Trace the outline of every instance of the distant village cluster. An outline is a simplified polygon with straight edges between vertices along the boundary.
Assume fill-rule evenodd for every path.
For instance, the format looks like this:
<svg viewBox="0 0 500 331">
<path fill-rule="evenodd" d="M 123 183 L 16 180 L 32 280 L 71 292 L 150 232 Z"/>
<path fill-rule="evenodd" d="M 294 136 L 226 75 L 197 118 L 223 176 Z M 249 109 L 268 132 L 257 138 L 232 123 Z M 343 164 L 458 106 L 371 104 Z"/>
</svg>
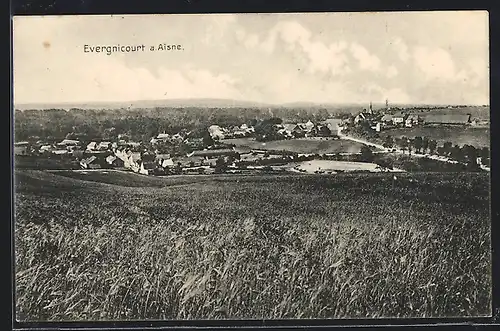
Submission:
<svg viewBox="0 0 500 331">
<path fill-rule="evenodd" d="M 224 127 L 217 125 L 208 126 L 203 137 L 192 137 L 191 132 L 182 131 L 174 134 L 163 132 L 153 137 L 148 141 L 131 141 L 124 135 L 119 135 L 112 141 L 95 141 L 85 142 L 81 140 L 67 138 L 57 142 L 50 143 L 44 140 L 16 142 L 13 147 L 15 155 L 20 156 L 49 157 L 55 159 L 77 161 L 80 169 L 103 169 L 110 168 L 127 169 L 141 174 L 152 175 L 194 173 L 213 173 L 219 171 L 235 171 L 239 168 L 252 169 L 266 168 L 261 164 L 268 160 L 284 158 L 289 161 L 295 157 L 303 160 L 312 155 L 295 153 L 283 151 L 277 152 L 244 148 L 240 148 L 224 141 L 235 138 L 254 138 L 261 141 L 276 139 L 289 139 L 305 137 L 325 137 L 338 138 L 342 121 L 338 119 L 329 119 L 316 124 L 311 121 L 294 124 L 286 124 L 263 121 L 257 127 L 257 133 L 255 127 L 244 123 L 238 126 Z"/>
<path fill-rule="evenodd" d="M 488 121 L 481 121 L 477 119 L 472 119 L 470 114 L 449 113 L 441 114 L 430 113 L 419 110 L 392 109 L 386 104 L 386 109 L 374 110 L 371 103 L 369 108 L 348 119 L 345 123 L 352 126 L 362 124 L 368 124 L 374 131 L 378 132 L 389 129 L 401 127 L 404 128 L 410 128 L 424 125 L 429 126 L 452 125 L 469 125 L 473 126 L 484 125 L 488 125 Z"/>
<path fill-rule="evenodd" d="M 258 121 L 253 125 L 246 123 L 225 127 L 215 124 L 206 127 L 201 134 L 184 130 L 174 133 L 162 132 L 154 136 L 148 141 L 132 141 L 125 135 L 119 134 L 111 139 L 94 139 L 90 141 L 75 138 L 75 133 L 68 133 L 65 139 L 58 141 L 48 141 L 41 138 L 35 141 L 23 141 L 14 143 L 14 152 L 16 156 L 45 157 L 63 161 L 70 161 L 82 169 L 97 169 L 110 168 L 127 169 L 141 174 L 150 175 L 196 173 L 201 174 L 242 169 L 263 168 L 268 160 L 301 161 L 313 156 L 312 154 L 301 154 L 288 151 L 274 151 L 245 148 L 231 143 L 231 139 L 250 138 L 260 142 L 278 140 L 307 138 L 316 139 L 338 139 L 344 131 L 349 132 L 353 129 L 359 129 L 379 132 L 393 128 L 410 128 L 423 125 L 482 125 L 476 120 L 471 118 L 471 114 L 437 114 L 396 109 L 391 109 L 387 104 L 385 109 L 374 110 L 371 103 L 369 108 L 346 118 L 329 118 L 319 121 L 310 120 L 298 123 L 285 123 L 279 118 L 270 118 Z"/>
</svg>

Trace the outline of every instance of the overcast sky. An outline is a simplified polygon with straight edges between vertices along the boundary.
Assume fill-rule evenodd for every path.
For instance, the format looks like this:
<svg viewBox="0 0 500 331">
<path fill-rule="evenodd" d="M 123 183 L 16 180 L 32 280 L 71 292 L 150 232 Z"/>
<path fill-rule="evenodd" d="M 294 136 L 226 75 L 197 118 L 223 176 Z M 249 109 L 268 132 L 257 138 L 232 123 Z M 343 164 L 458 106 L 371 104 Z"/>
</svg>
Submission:
<svg viewBox="0 0 500 331">
<path fill-rule="evenodd" d="M 178 98 L 222 98 L 274 103 L 303 101 L 340 103 L 349 102 L 384 102 L 386 98 L 395 103 L 489 104 L 488 12 L 473 12 L 342 13 L 300 14 L 251 14 L 127 16 L 15 17 L 13 27 L 14 100 L 15 104 L 30 103 L 113 101 Z M 146 45 L 146 51 L 139 53 L 83 53 L 85 45 Z M 149 45 L 182 44 L 183 51 L 149 51 Z"/>
</svg>

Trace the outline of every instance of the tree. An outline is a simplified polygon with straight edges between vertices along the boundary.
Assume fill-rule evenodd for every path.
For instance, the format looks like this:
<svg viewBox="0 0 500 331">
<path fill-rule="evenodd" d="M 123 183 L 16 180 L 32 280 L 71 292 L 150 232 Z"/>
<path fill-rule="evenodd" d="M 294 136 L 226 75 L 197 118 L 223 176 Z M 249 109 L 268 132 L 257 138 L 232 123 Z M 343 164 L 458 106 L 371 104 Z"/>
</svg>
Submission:
<svg viewBox="0 0 500 331">
<path fill-rule="evenodd" d="M 368 146 L 364 145 L 361 148 L 360 153 L 361 151 L 361 160 L 365 162 L 372 162 L 373 160 L 373 153 L 371 149 Z"/>
<path fill-rule="evenodd" d="M 318 135 L 322 137 L 327 137 L 331 136 L 331 130 L 327 127 L 329 126 L 324 125 L 320 127 L 318 131 Z"/>
<path fill-rule="evenodd" d="M 203 144 L 206 146 L 213 146 L 215 143 L 214 139 L 212 137 L 208 131 L 209 130 L 205 130 L 205 131 L 202 138 L 203 140 Z"/>
<path fill-rule="evenodd" d="M 225 160 L 222 156 L 218 158 L 217 158 L 215 166 L 215 171 L 218 173 L 223 172 L 226 168 L 226 164 Z"/>
<path fill-rule="evenodd" d="M 388 137 L 387 135 L 384 141 L 383 146 L 383 147 L 388 148 L 392 148 L 394 144 L 394 140 L 393 140 L 392 136 L 388 135 Z"/>
<path fill-rule="evenodd" d="M 477 159 L 479 155 L 479 152 L 474 146 L 466 144 L 462 147 L 463 154 L 465 157 L 468 163 L 476 163 L 477 165 Z"/>
<path fill-rule="evenodd" d="M 448 154 L 449 152 L 450 157 L 459 162 L 463 162 L 464 160 L 464 156 L 463 151 L 458 145 L 454 145 L 454 146 L 448 149 L 449 150 Z M 445 151 L 447 150 L 446 147 L 444 145 Z"/>
<path fill-rule="evenodd" d="M 443 144 L 444 152 L 446 155 L 450 155 L 452 151 L 453 145 L 452 143 L 447 141 Z"/>
<path fill-rule="evenodd" d="M 407 148 L 409 144 L 408 140 L 409 139 L 405 137 L 401 137 L 399 141 L 399 145 L 403 152 L 404 154 L 404 152 Z"/>
<path fill-rule="evenodd" d="M 422 142 L 422 149 L 424 153 L 429 149 L 429 139 L 427 137 L 423 137 Z"/>
<path fill-rule="evenodd" d="M 428 146 L 430 154 L 433 154 L 436 150 L 437 146 L 437 142 L 434 140 L 429 140 L 428 142 Z"/>
<path fill-rule="evenodd" d="M 420 153 L 423 146 L 423 141 L 422 137 L 418 136 L 416 137 L 415 137 L 413 141 L 413 145 L 415 148 L 416 152 Z"/>
</svg>

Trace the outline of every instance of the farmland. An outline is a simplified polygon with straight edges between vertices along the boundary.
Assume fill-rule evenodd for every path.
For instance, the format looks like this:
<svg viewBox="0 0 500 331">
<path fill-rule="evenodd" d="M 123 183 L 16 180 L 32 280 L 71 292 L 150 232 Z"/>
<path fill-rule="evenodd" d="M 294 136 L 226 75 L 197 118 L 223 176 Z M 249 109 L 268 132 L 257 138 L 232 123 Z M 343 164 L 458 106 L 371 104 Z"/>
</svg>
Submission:
<svg viewBox="0 0 500 331">
<path fill-rule="evenodd" d="M 440 145 L 447 141 L 451 142 L 460 146 L 467 144 L 472 145 L 478 148 L 490 146 L 490 132 L 489 128 L 461 127 L 415 127 L 413 128 L 404 128 L 392 129 L 382 132 L 381 136 L 391 135 L 393 137 L 404 137 L 413 138 L 418 136 L 436 140 Z"/>
<path fill-rule="evenodd" d="M 479 173 L 403 174 L 374 174 L 241 176 L 229 175 L 154 178 L 124 173 L 109 173 L 104 184 L 96 173 L 56 172 L 17 170 L 15 174 L 16 186 L 15 234 L 16 256 L 16 311 L 19 320 L 209 319 L 220 318 L 319 318 L 484 316 L 490 313 L 490 235 L 488 175 Z"/>
<path fill-rule="evenodd" d="M 233 144 L 240 148 L 256 149 L 278 151 L 284 150 L 298 153 L 311 154 L 319 154 L 340 153 L 344 152 L 349 153 L 359 153 L 361 148 L 362 144 L 346 140 L 334 139 L 323 139 L 317 138 L 313 139 L 309 138 L 286 140 L 279 140 L 264 142 L 260 142 L 250 138 L 241 138 L 237 139 L 228 139 L 223 141 L 228 144 Z"/>
</svg>

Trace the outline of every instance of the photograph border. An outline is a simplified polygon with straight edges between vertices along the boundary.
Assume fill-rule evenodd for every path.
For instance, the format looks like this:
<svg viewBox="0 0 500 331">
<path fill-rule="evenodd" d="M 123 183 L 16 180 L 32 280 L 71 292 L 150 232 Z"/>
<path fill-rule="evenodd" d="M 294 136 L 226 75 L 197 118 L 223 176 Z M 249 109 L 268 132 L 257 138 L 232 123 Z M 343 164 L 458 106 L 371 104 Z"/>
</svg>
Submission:
<svg viewBox="0 0 500 331">
<path fill-rule="evenodd" d="M 487 2 L 475 1 L 472 6 L 445 6 L 442 1 L 429 3 L 425 6 L 417 6 L 406 4 L 375 4 L 369 1 L 351 1 L 349 5 L 329 4 L 325 1 L 319 1 L 313 4 L 302 1 L 292 1 L 280 3 L 261 1 L 209 1 L 193 0 L 171 1 L 163 3 L 148 1 L 90 1 L 85 0 L 75 1 L 12 0 L 10 11 L 10 71 L 9 134 L 10 168 L 9 187 L 10 201 L 8 230 L 3 233 L 8 235 L 10 259 L 9 274 L 11 281 L 11 328 L 17 330 L 40 329 L 47 330 L 63 329 L 80 330 L 102 329 L 117 330 L 151 330 L 180 328 L 215 329 L 223 328 L 258 329 L 308 328 L 343 327 L 376 328 L 392 326 L 407 327 L 436 327 L 457 330 L 467 328 L 488 328 L 500 324 L 500 265 L 499 261 L 500 241 L 495 238 L 499 231 L 498 221 L 500 214 L 498 204 L 491 203 L 492 284 L 492 317 L 468 318 L 379 319 L 348 319 L 236 320 L 200 320 L 134 321 L 44 322 L 19 322 L 15 320 L 14 275 L 14 227 L 13 196 L 14 192 L 13 173 L 13 125 L 12 16 L 51 15 L 164 14 L 259 13 L 316 12 L 402 11 L 457 10 L 485 10 L 489 11 L 490 55 L 490 125 L 492 169 L 496 167 L 496 145 L 492 133 L 498 121 L 497 116 L 493 110 L 500 101 L 492 91 L 500 91 L 499 62 L 495 54 L 499 53 L 498 36 L 493 32 L 500 31 L 499 10 Z M 500 200 L 498 176 L 493 169 L 490 173 L 491 183 L 491 202 Z"/>
</svg>

